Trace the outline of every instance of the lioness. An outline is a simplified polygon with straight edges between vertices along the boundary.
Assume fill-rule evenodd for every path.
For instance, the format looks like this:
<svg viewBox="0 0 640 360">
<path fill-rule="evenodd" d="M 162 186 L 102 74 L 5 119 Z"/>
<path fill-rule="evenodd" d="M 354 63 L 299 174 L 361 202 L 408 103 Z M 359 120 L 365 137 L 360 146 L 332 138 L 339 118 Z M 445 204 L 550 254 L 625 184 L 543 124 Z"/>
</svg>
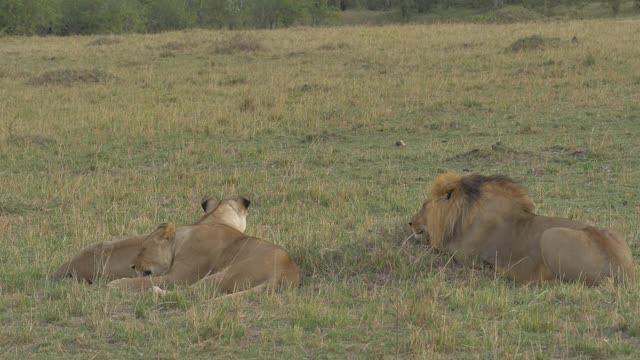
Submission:
<svg viewBox="0 0 640 360">
<path fill-rule="evenodd" d="M 139 277 L 112 281 L 108 286 L 114 288 L 136 290 L 145 290 L 156 286 L 163 288 L 172 285 L 189 285 L 199 281 L 227 293 L 272 289 L 281 286 L 297 287 L 299 283 L 299 271 L 297 266 L 285 250 L 267 241 L 245 235 L 246 217 L 250 201 L 242 197 L 236 199 L 221 201 L 212 198 L 206 202 L 207 213 L 196 225 L 181 227 L 176 230 L 173 224 L 162 224 L 144 240 L 141 250 L 132 265 Z"/>
<path fill-rule="evenodd" d="M 554 279 L 571 280 L 582 279 L 593 285 L 609 275 L 633 274 L 633 264 L 631 251 L 625 240 L 618 234 L 610 230 L 597 228 L 568 219 L 536 215 L 525 189 L 508 177 L 502 176 L 463 175 L 455 173 L 447 173 L 437 177 L 433 182 L 430 199 L 426 200 L 421 209 L 412 217 L 410 225 L 415 235 L 426 234 L 432 246 L 446 250 L 454 254 L 455 258 L 464 262 L 479 259 L 503 271 L 514 280 L 529 282 Z"/>
<path fill-rule="evenodd" d="M 149 235 L 140 235 L 116 241 L 105 241 L 86 247 L 70 260 L 66 262 L 55 271 L 49 274 L 49 278 L 58 280 L 63 278 L 70 277 L 92 284 L 99 277 L 110 280 L 136 277 L 136 272 L 131 266 L 139 253 L 142 243 Z M 209 205 L 209 198 L 205 198 L 201 203 L 201 207 L 206 213 Z M 209 221 L 206 217 L 202 217 L 197 223 Z"/>
</svg>

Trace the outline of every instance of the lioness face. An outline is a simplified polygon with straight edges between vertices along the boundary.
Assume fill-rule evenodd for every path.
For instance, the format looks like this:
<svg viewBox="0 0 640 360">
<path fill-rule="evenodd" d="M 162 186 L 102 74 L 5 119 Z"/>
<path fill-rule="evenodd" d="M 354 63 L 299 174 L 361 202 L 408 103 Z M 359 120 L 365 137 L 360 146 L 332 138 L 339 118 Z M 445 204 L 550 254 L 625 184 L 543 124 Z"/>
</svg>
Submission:
<svg viewBox="0 0 640 360">
<path fill-rule="evenodd" d="M 207 218 L 214 219 L 218 223 L 224 223 L 242 232 L 244 232 L 246 228 L 246 220 L 248 213 L 248 209 L 251 202 L 246 196 L 239 196 L 232 199 L 220 200 L 213 198 L 207 198 L 203 200 L 202 205 L 203 208 L 207 213 L 199 223 L 207 223 Z"/>
<path fill-rule="evenodd" d="M 136 272 L 139 277 L 144 276 L 157 276 L 162 275 L 168 272 L 170 268 L 173 256 L 173 243 L 175 239 L 176 229 L 174 224 L 162 224 L 143 241 L 140 252 L 136 258 L 132 267 Z"/>
<path fill-rule="evenodd" d="M 433 205 L 431 200 L 426 200 L 423 204 L 419 211 L 413 215 L 409 224 L 415 236 L 428 236 L 428 215 L 430 210 Z"/>
</svg>

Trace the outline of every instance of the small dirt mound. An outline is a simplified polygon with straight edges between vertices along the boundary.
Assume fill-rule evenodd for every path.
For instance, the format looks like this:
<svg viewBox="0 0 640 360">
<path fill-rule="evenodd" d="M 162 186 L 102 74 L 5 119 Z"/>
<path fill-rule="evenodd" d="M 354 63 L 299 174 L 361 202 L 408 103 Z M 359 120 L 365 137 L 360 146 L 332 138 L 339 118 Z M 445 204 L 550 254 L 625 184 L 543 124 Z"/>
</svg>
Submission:
<svg viewBox="0 0 640 360">
<path fill-rule="evenodd" d="M 100 37 L 88 43 L 87 46 L 97 46 L 112 45 L 121 43 L 121 41 L 117 39 L 105 37 Z"/>
<path fill-rule="evenodd" d="M 30 85 L 54 85 L 71 86 L 82 83 L 91 84 L 105 83 L 116 78 L 112 75 L 99 69 L 84 70 L 70 69 L 62 69 L 60 70 L 55 70 L 46 72 L 39 76 L 32 78 L 29 82 Z"/>
<path fill-rule="evenodd" d="M 318 91 L 319 92 L 327 92 L 330 90 L 329 87 L 325 86 L 326 85 L 312 84 L 307 83 L 300 86 L 294 88 L 293 91 L 296 92 L 301 93 L 314 92 Z"/>
<path fill-rule="evenodd" d="M 510 45 L 508 49 L 514 52 L 537 50 L 543 49 L 548 46 L 558 45 L 559 39 L 557 38 L 546 38 L 540 35 L 533 35 L 527 37 L 518 39 Z"/>
<path fill-rule="evenodd" d="M 332 133 L 325 131 L 322 132 L 317 134 L 310 134 L 305 136 L 302 141 L 304 143 L 314 143 L 334 141 L 343 140 L 344 138 L 343 136 L 338 134 Z"/>
<path fill-rule="evenodd" d="M 554 145 L 547 149 L 549 151 L 554 155 L 556 161 L 560 161 L 561 162 L 571 160 L 588 160 L 598 157 L 595 153 L 590 150 L 586 149 L 573 149 L 558 145 Z"/>
<path fill-rule="evenodd" d="M 510 161 L 517 160 L 526 160 L 531 158 L 534 156 L 531 152 L 515 150 L 506 146 L 501 142 L 497 142 L 491 146 L 491 149 L 473 149 L 469 151 L 455 155 L 445 160 L 447 162 L 464 162 L 474 160 Z"/>
<path fill-rule="evenodd" d="M 334 43 L 327 43 L 323 44 L 318 47 L 318 50 L 328 51 L 335 50 L 346 49 L 350 47 L 351 46 L 347 43 L 342 41 Z"/>
<path fill-rule="evenodd" d="M 215 44 L 213 49 L 214 53 L 219 54 L 231 54 L 239 52 L 253 52 L 260 51 L 264 50 L 262 43 L 257 39 L 251 36 L 242 34 L 238 34 L 229 39 L 219 41 Z"/>
</svg>

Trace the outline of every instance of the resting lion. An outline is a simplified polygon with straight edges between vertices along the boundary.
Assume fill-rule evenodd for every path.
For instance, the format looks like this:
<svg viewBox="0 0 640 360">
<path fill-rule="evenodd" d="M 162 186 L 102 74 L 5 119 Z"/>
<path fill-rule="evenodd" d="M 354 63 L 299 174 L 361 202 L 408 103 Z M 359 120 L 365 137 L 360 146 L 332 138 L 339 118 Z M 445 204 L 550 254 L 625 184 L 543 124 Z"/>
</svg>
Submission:
<svg viewBox="0 0 640 360">
<path fill-rule="evenodd" d="M 606 277 L 633 273 L 633 263 L 630 247 L 620 235 L 610 230 L 597 228 L 567 219 L 536 215 L 525 189 L 508 177 L 502 176 L 463 175 L 455 173 L 445 173 L 434 180 L 431 190 L 431 196 L 409 223 L 415 235 L 426 233 L 431 245 L 452 253 L 456 259 L 465 262 L 481 260 L 492 265 L 517 281 L 531 282 L 554 279 L 571 280 L 581 279 L 590 284 L 594 284 Z"/>
<path fill-rule="evenodd" d="M 132 264 L 139 277 L 112 281 L 108 286 L 114 288 L 136 290 L 143 290 L 156 287 L 163 288 L 173 285 L 189 285 L 197 282 L 206 284 L 223 292 L 240 294 L 246 291 L 274 289 L 281 286 L 297 287 L 299 283 L 299 271 L 297 266 L 285 250 L 269 242 L 245 235 L 247 210 L 251 201 L 241 197 L 233 200 L 219 201 L 213 198 L 207 202 L 207 212 L 198 224 L 177 228 L 172 224 L 162 224 L 144 240 L 141 251 Z"/>
<path fill-rule="evenodd" d="M 80 281 L 85 281 L 90 284 L 97 280 L 98 276 L 109 281 L 122 278 L 131 278 L 136 276 L 136 272 L 131 267 L 140 250 L 142 242 L 146 239 L 148 235 L 140 235 L 116 241 L 105 241 L 86 247 L 70 260 L 66 262 L 55 271 L 49 274 L 50 279 L 60 279 L 68 277 L 72 277 Z M 205 198 L 201 204 L 202 208 L 206 213 L 209 202 L 209 198 Z M 205 217 L 200 219 L 197 223 L 209 221 L 211 220 Z"/>
</svg>

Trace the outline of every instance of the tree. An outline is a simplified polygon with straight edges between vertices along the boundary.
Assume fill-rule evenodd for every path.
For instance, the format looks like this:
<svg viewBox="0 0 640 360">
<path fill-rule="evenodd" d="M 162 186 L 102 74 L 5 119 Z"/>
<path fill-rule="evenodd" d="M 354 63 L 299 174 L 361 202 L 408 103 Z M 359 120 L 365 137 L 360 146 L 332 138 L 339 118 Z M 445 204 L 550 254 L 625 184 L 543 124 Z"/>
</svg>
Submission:
<svg viewBox="0 0 640 360">
<path fill-rule="evenodd" d="M 196 18 L 195 14 L 191 12 L 184 0 L 152 0 L 147 5 L 147 26 L 150 31 L 155 32 L 184 29 L 193 26 L 196 22 Z"/>
<path fill-rule="evenodd" d="M 619 12 L 621 6 L 622 0 L 608 0 L 609 4 L 610 5 L 614 16 L 617 16 Z"/>
<path fill-rule="evenodd" d="M 253 0 L 254 18 L 254 25 L 261 28 L 275 28 L 281 25 L 287 27 L 293 25 L 296 21 L 301 19 L 305 15 L 306 9 L 305 1 L 299 0 Z"/>
<path fill-rule="evenodd" d="M 326 21 L 326 19 L 330 17 L 333 11 L 329 5 L 328 0 L 311 0 L 311 3 L 309 7 L 309 13 L 311 20 L 312 25 L 317 25 L 321 24 Z"/>
<path fill-rule="evenodd" d="M 23 34 L 27 35 L 51 33 L 53 29 L 60 17 L 60 7 L 57 1 L 49 0 L 0 0 L 0 32 L 4 32 L 12 34 Z"/>
</svg>

